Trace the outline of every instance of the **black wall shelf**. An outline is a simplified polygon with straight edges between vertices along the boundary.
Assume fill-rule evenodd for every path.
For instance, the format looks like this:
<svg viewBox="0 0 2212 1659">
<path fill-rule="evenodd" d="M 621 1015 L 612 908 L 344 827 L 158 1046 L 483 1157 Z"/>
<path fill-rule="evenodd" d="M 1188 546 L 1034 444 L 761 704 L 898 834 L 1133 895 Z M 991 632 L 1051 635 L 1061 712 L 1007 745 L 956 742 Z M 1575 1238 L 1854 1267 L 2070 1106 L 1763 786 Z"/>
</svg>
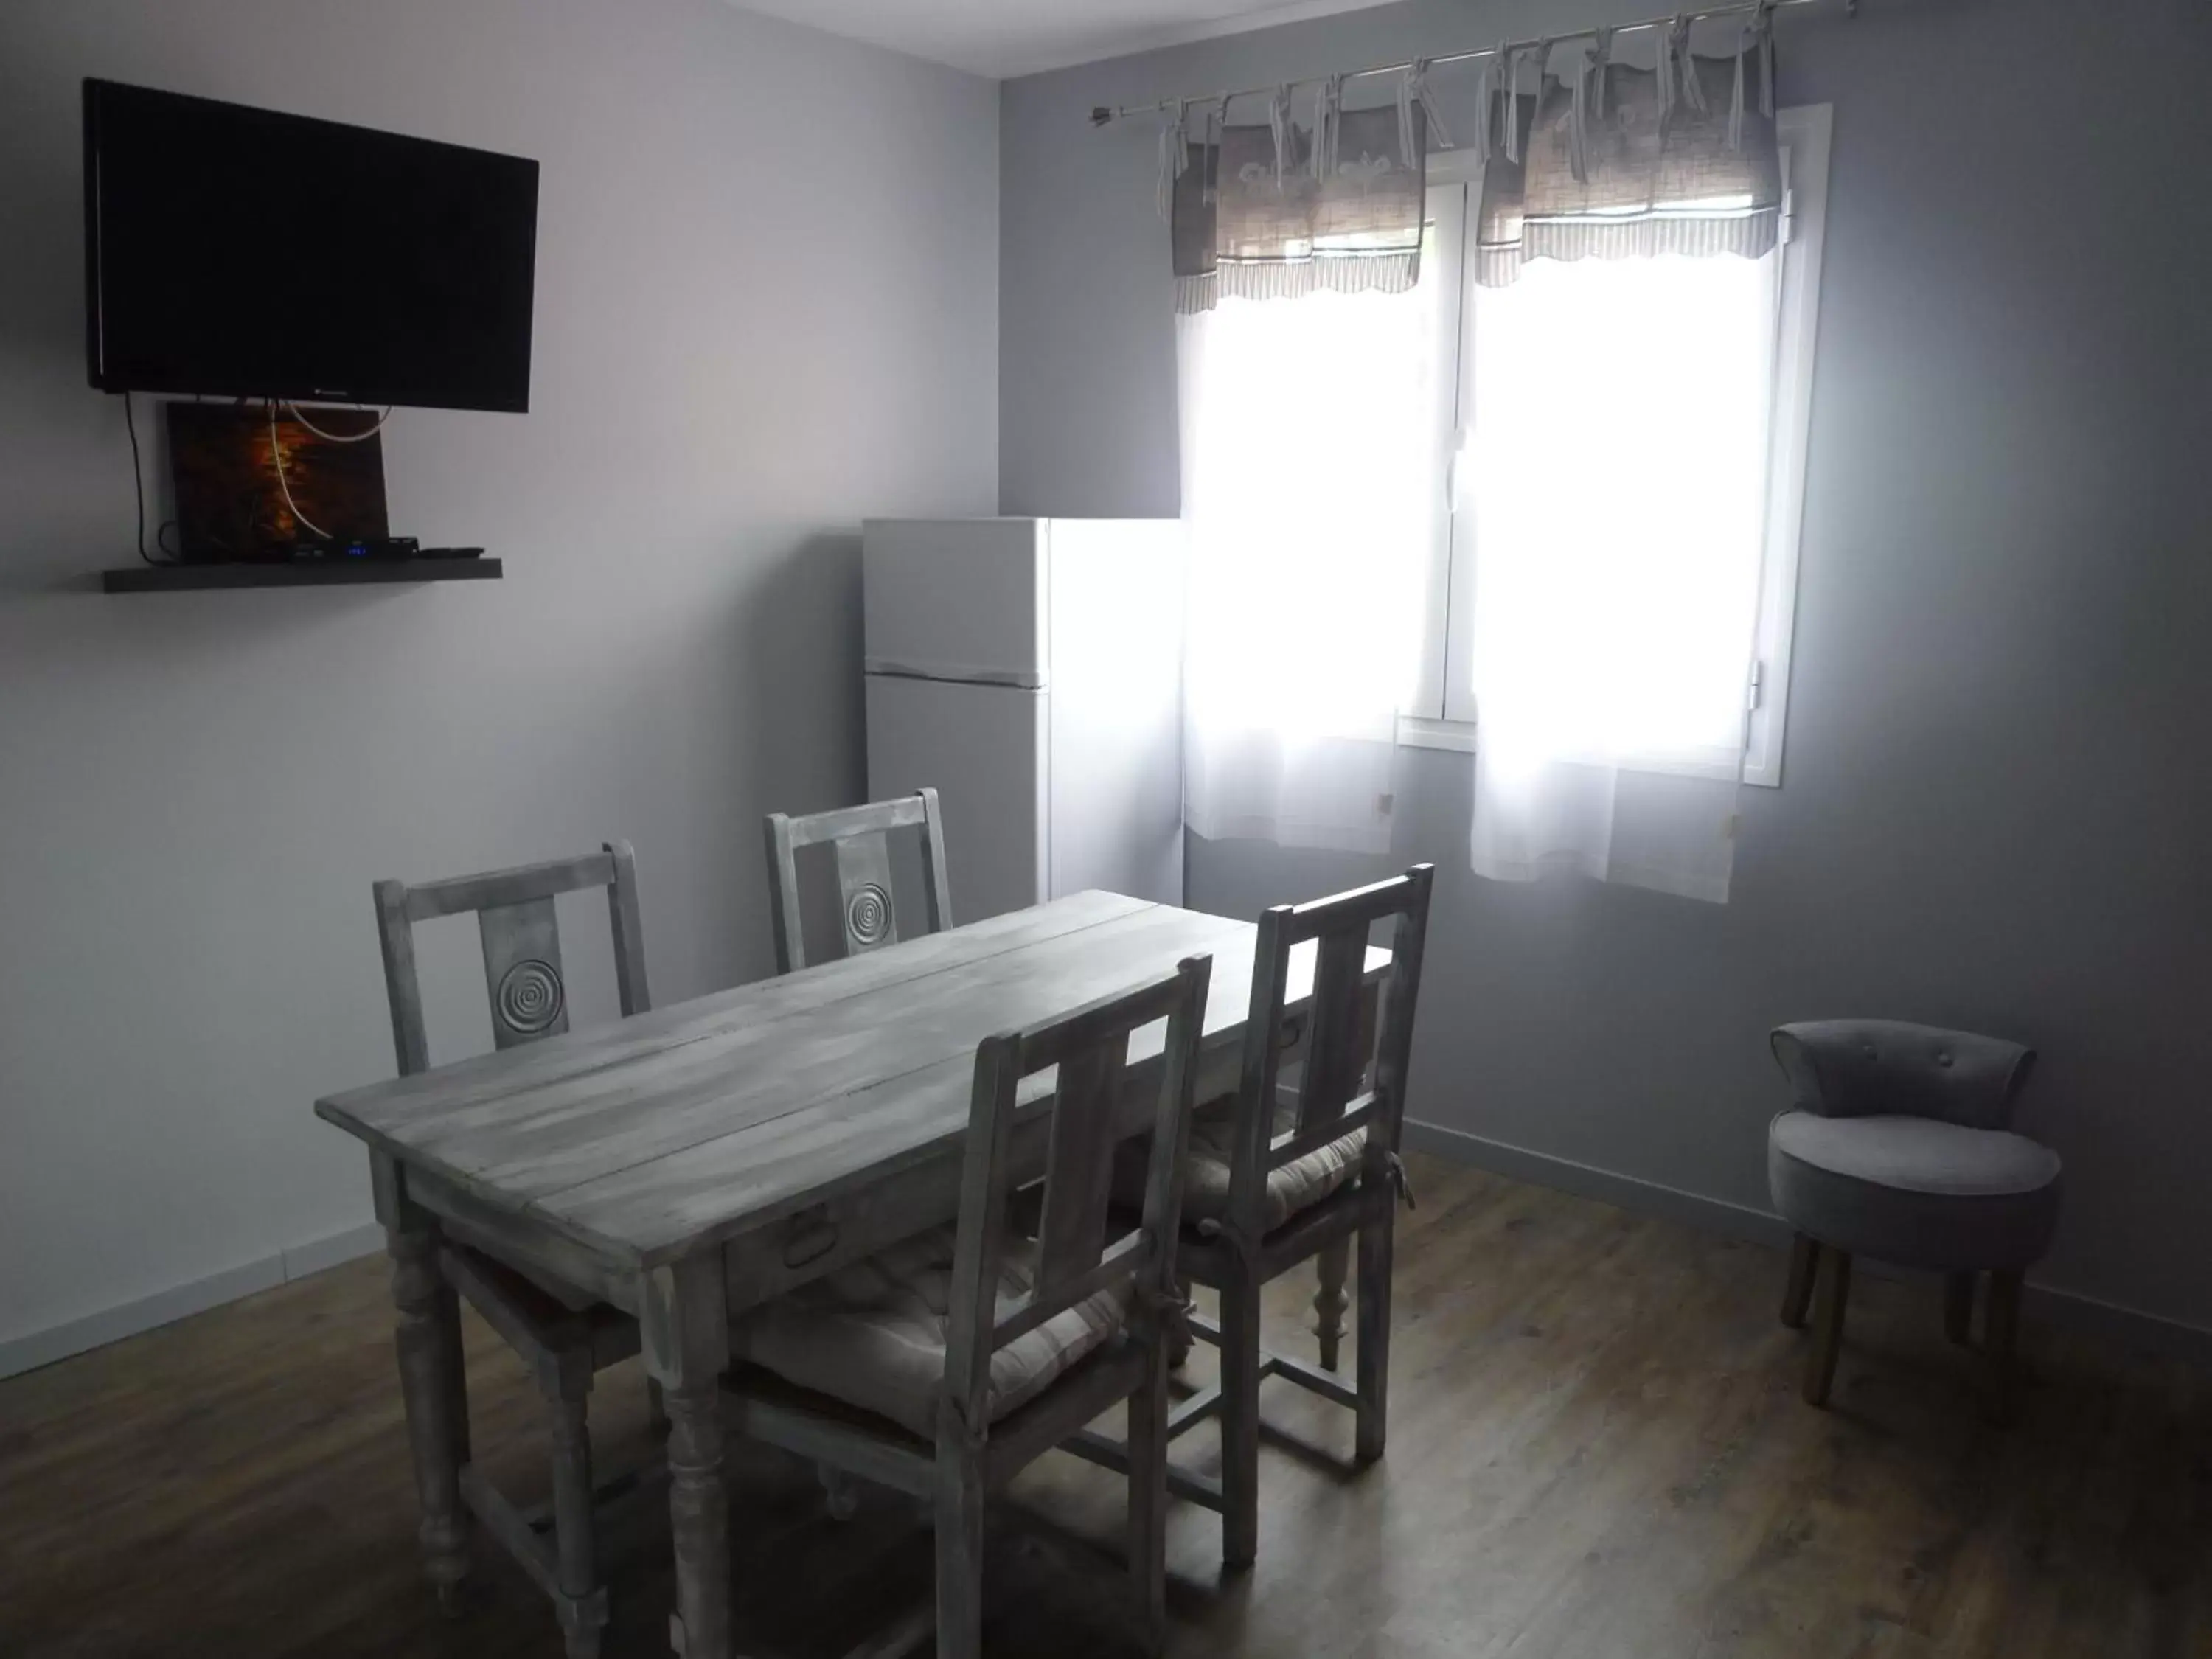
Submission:
<svg viewBox="0 0 2212 1659">
<path fill-rule="evenodd" d="M 263 587 L 302 587 L 501 580 L 504 568 L 499 557 L 477 557 L 461 559 L 352 560 L 312 562 L 143 564 L 102 571 L 101 590 L 112 593 Z"/>
</svg>

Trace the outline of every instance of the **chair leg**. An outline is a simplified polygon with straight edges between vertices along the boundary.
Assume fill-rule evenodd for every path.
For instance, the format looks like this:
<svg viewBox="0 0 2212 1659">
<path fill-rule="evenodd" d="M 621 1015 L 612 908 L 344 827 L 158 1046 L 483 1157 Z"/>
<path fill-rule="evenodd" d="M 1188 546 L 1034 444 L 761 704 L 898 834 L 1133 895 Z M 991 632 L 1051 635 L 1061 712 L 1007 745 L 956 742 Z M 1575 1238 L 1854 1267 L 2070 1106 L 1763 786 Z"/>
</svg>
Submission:
<svg viewBox="0 0 2212 1659">
<path fill-rule="evenodd" d="M 1976 1287 L 1976 1274 L 1971 1272 L 1955 1272 L 1946 1275 L 1945 1289 L 1944 1323 L 1947 1339 L 1956 1346 L 1966 1346 L 1971 1342 L 1972 1315 Z"/>
<path fill-rule="evenodd" d="M 1839 1355 L 1852 1262 L 1849 1254 L 1828 1246 L 1820 1251 L 1817 1279 L 1814 1335 L 1803 1387 L 1804 1399 L 1812 1405 L 1824 1407 L 1827 1404 Z"/>
<path fill-rule="evenodd" d="M 1380 1216 L 1358 1232 L 1358 1261 L 1356 1455 L 1362 1462 L 1377 1460 L 1383 1455 L 1386 1435 L 1395 1224 L 1395 1210 L 1386 1206 Z"/>
<path fill-rule="evenodd" d="M 547 1396 L 548 1419 L 552 1442 L 553 1509 L 558 1590 L 556 1606 L 568 1659 L 597 1659 L 607 1609 L 597 1580 L 593 1485 L 587 1419 L 588 1358 L 581 1355 L 562 1370 L 581 1374 L 563 1377 L 558 1393 Z"/>
<path fill-rule="evenodd" d="M 656 1437 L 665 1437 L 668 1430 L 669 1421 L 661 1386 L 658 1381 L 648 1377 L 647 1382 L 647 1420 L 649 1432 Z"/>
<path fill-rule="evenodd" d="M 938 1444 L 935 1511 L 936 1652 L 939 1659 L 980 1659 L 984 1529 L 984 1498 L 979 1463 L 963 1444 L 941 1431 Z"/>
<path fill-rule="evenodd" d="M 1817 1242 L 1802 1232 L 1794 1236 L 1781 1313 L 1782 1322 L 1790 1328 L 1802 1329 L 1806 1324 L 1821 1249 Z"/>
<path fill-rule="evenodd" d="M 1165 1534 L 1167 1517 L 1166 1461 L 1169 1400 L 1166 1382 L 1168 1358 L 1162 1333 L 1155 1331 L 1144 1385 L 1128 1398 L 1127 1407 L 1128 1472 L 1127 1510 L 1128 1563 L 1138 1609 L 1150 1654 L 1163 1651 L 1166 1635 L 1165 1584 Z"/>
<path fill-rule="evenodd" d="M 859 1501 L 858 1483 L 846 1472 L 827 1462 L 817 1464 L 817 1474 L 824 1493 L 826 1511 L 833 1520 L 842 1522 L 851 1520 L 857 1512 Z"/>
<path fill-rule="evenodd" d="M 1990 1416 L 2000 1425 L 2010 1425 L 2016 1414 L 2019 1378 L 2017 1346 L 2020 1299 L 2023 1276 L 2017 1271 L 1992 1273 L 1990 1276 L 1985 1329 L 1985 1344 L 1990 1375 Z"/>
<path fill-rule="evenodd" d="M 1258 1452 L 1260 1364 L 1260 1286 L 1243 1272 L 1227 1274 L 1220 1295 L 1224 1562 L 1231 1570 L 1249 1567 L 1257 1557 Z"/>
<path fill-rule="evenodd" d="M 1194 1346 L 1194 1338 L 1187 1321 L 1176 1321 L 1169 1332 L 1167 1362 L 1171 1369 L 1180 1370 L 1187 1362 Z M 1190 1304 L 1193 1294 L 1191 1283 L 1188 1278 L 1178 1276 L 1176 1282 L 1177 1291 L 1187 1308 Z"/>
<path fill-rule="evenodd" d="M 1334 1371 L 1339 1366 L 1345 1314 L 1350 1303 L 1346 1290 L 1350 1262 L 1351 1240 L 1348 1237 L 1324 1246 L 1316 1255 L 1317 1288 L 1312 1304 L 1316 1316 L 1313 1329 L 1317 1340 L 1318 1358 L 1322 1369 Z"/>
</svg>

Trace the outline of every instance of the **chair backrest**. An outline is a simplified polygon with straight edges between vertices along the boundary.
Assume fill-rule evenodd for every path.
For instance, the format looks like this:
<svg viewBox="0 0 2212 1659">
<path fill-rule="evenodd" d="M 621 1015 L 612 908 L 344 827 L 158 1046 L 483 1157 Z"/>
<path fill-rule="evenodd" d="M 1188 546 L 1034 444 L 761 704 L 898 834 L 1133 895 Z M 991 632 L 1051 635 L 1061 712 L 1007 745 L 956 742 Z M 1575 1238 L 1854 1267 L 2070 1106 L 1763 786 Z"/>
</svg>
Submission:
<svg viewBox="0 0 2212 1659">
<path fill-rule="evenodd" d="M 1202 955 L 1182 960 L 1174 974 L 1083 1007 L 1044 1024 L 988 1038 L 977 1049 L 948 1311 L 946 1398 L 973 1428 L 985 1424 L 992 1353 L 1101 1291 L 1128 1285 L 1140 1298 L 1172 1295 L 1184 1171 L 1212 958 Z M 1017 1182 L 1008 1150 L 1026 1078 L 1055 1066 L 1035 1277 L 1030 1293 L 1017 1305 L 1001 1310 L 996 1299 L 1008 1195 Z M 1141 1219 L 1133 1230 L 1109 1239 L 1108 1218 L 1119 1103 L 1125 1095 L 1131 1034 L 1162 1018 L 1166 1021 Z"/>
<path fill-rule="evenodd" d="M 844 954 L 851 957 L 896 943 L 901 938 L 893 894 L 888 836 L 892 830 L 919 829 L 925 872 L 926 933 L 951 927 L 943 834 L 936 790 L 925 787 L 914 795 L 797 817 L 778 813 L 767 815 L 765 830 L 778 972 L 788 972 L 806 965 L 796 858 L 799 848 L 823 842 L 832 843 L 836 858 Z"/>
<path fill-rule="evenodd" d="M 1888 1019 L 1838 1019 L 1784 1024 L 1770 1033 L 1771 1048 L 1791 1084 L 1797 1109 L 1833 1117 L 1895 1114 L 1924 1117 L 1974 1128 L 2002 1129 L 2008 1126 L 2015 1101 L 2034 1064 L 2035 1051 L 2005 1039 Z"/>
<path fill-rule="evenodd" d="M 1249 1238 L 1263 1229 L 1268 1174 L 1361 1128 L 1365 1129 L 1362 1182 L 1382 1181 L 1399 1144 L 1412 1032 L 1419 982 L 1434 866 L 1421 864 L 1396 878 L 1299 905 L 1272 907 L 1260 919 L 1232 1144 L 1226 1221 Z M 1315 952 L 1307 1038 L 1292 1132 L 1278 1139 L 1274 1133 L 1287 978 L 1294 951 L 1311 940 Z M 1371 927 L 1394 918 L 1390 963 L 1375 995 L 1366 990 L 1365 965 Z"/>
<path fill-rule="evenodd" d="M 501 1050 L 568 1030 L 568 1007 L 555 907 L 556 895 L 598 887 L 607 889 L 619 1005 L 624 1017 L 650 1008 L 634 855 L 629 842 L 617 840 L 583 857 L 413 885 L 393 880 L 378 880 L 374 889 L 398 1068 L 403 1076 L 428 1069 L 427 1042 L 413 943 L 413 924 L 438 917 L 473 912 L 478 919 L 495 1043 Z"/>
</svg>

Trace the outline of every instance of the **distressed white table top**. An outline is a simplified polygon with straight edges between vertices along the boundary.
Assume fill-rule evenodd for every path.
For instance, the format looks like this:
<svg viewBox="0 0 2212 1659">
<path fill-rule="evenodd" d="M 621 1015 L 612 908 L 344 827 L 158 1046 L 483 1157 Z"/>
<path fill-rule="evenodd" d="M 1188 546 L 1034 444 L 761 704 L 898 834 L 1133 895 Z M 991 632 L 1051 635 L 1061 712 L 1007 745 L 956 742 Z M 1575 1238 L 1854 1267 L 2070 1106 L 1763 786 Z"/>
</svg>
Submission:
<svg viewBox="0 0 2212 1659">
<path fill-rule="evenodd" d="M 1172 969 L 1186 955 L 1213 956 L 1206 1039 L 1217 1060 L 1238 1043 L 1247 1010 L 1256 933 L 1253 925 L 1095 890 L 853 957 L 319 1100 L 317 1114 L 403 1163 L 452 1182 L 496 1208 L 541 1224 L 613 1261 L 643 1265 L 672 1259 L 957 1147 L 967 1125 L 974 1050 L 987 1035 L 1036 1023 Z M 1311 945 L 1291 959 L 1289 1004 L 1297 1006 L 1310 989 Z M 1132 1062 L 1157 1056 L 1164 1030 L 1155 1025 L 1132 1042 Z M 1380 950 L 1370 952 L 1370 972 L 1388 962 Z"/>
</svg>

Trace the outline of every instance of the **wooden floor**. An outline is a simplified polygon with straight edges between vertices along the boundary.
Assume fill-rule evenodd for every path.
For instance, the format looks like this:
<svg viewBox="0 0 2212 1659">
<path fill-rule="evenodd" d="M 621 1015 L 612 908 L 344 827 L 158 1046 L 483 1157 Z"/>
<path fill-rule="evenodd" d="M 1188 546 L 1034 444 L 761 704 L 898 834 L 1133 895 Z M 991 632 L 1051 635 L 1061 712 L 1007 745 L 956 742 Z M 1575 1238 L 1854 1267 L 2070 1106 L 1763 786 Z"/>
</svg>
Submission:
<svg viewBox="0 0 2212 1659">
<path fill-rule="evenodd" d="M 2212 1656 L 2212 1379 L 2172 1363 L 2111 1354 L 2031 1324 L 2032 1384 L 2016 1430 L 1986 1427 L 1976 1411 L 1971 1357 L 1944 1343 L 1933 1288 L 1861 1279 L 1832 1411 L 1814 1412 L 1796 1397 L 1803 1338 L 1778 1325 L 1781 1256 L 1550 1192 L 1414 1159 L 1419 1203 L 1401 1233 L 1390 1452 L 1381 1466 L 1351 1471 L 1349 1416 L 1271 1381 L 1260 1565 L 1243 1579 L 1220 1578 L 1216 1518 L 1179 1508 L 1170 1540 L 1177 1653 L 1605 1659 L 1933 1656 Z M 419 1581 L 381 1261 L 360 1261 L 0 1385 L 0 1655 L 557 1656 L 550 1612 L 506 1562 L 481 1549 L 477 1606 L 459 1622 L 442 1620 Z M 927 1526 L 899 1499 L 871 1495 L 851 1522 L 829 1521 L 810 1471 L 755 1449 L 737 1457 L 739 1628 L 757 1650 L 827 1659 L 928 1582 Z M 1119 1548 L 1120 1487 L 1104 1471 L 1054 1456 L 1025 1476 L 994 1534 L 988 1571 L 994 1654 L 1072 1656 L 1132 1652 L 1107 1552 Z M 495 1338 L 471 1323 L 472 1407 L 479 1456 L 503 1480 L 539 1491 L 532 1395 Z M 664 1655 L 669 1586 L 649 1488 L 620 1530 L 609 1654 Z M 608 1462 L 647 1449 L 641 1381 L 629 1366 L 603 1376 L 593 1413 Z M 1304 1282 L 1285 1282 L 1271 1308 L 1270 1343 L 1310 1355 Z M 1212 1460 L 1212 1429 L 1179 1443 L 1192 1461 Z"/>
</svg>

